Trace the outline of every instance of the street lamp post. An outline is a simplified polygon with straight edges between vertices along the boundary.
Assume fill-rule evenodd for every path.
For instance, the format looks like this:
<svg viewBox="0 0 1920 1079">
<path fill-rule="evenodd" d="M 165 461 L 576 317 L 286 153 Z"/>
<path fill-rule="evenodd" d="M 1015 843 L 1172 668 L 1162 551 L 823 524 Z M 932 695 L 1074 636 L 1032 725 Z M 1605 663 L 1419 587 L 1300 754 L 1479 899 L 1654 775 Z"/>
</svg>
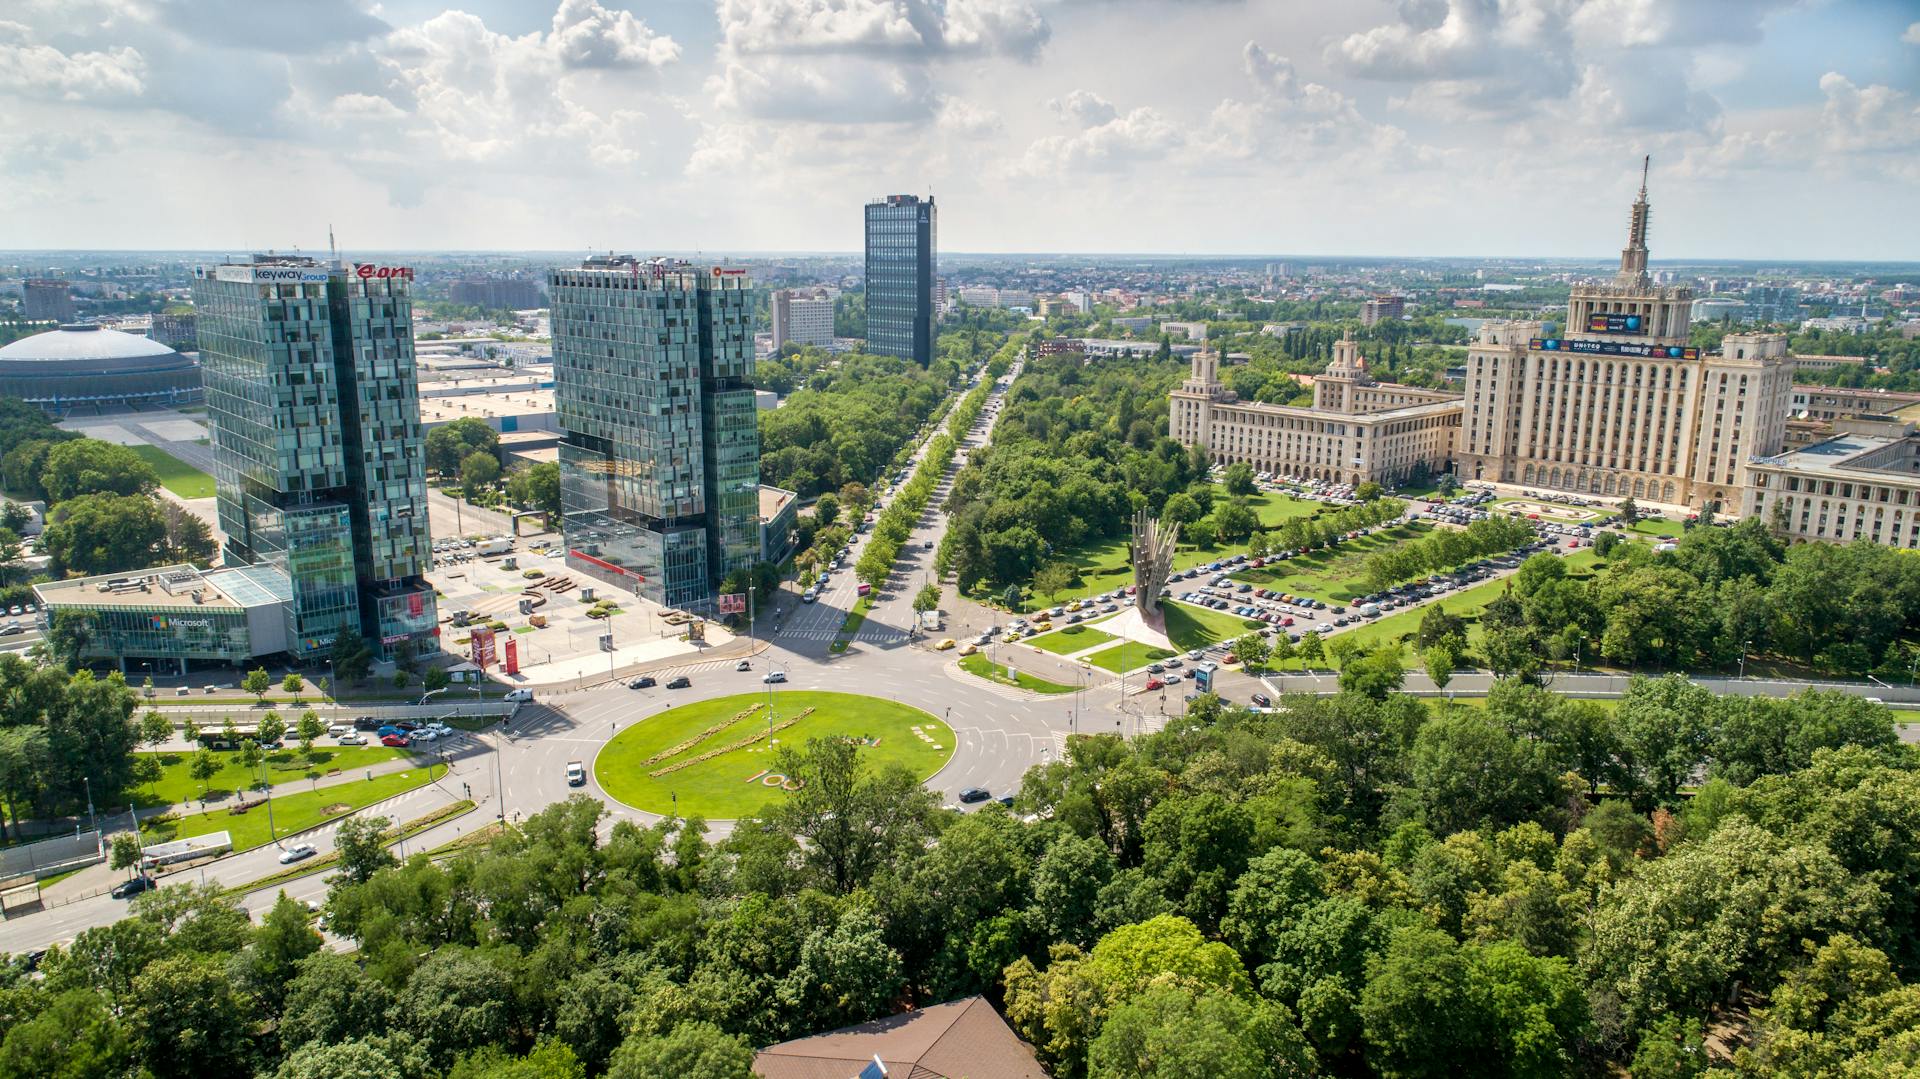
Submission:
<svg viewBox="0 0 1920 1079">
<path fill-rule="evenodd" d="M 1738 678 L 1744 681 L 1744 664 L 1747 652 L 1750 647 L 1750 641 L 1743 641 L 1742 646 L 1742 651 L 1739 661 L 1739 671 Z"/>
<path fill-rule="evenodd" d="M 97 821 L 95 815 L 95 810 L 90 787 L 90 777 L 82 777 L 86 792 L 90 829 L 96 833 L 96 844 L 99 840 Z"/>
</svg>

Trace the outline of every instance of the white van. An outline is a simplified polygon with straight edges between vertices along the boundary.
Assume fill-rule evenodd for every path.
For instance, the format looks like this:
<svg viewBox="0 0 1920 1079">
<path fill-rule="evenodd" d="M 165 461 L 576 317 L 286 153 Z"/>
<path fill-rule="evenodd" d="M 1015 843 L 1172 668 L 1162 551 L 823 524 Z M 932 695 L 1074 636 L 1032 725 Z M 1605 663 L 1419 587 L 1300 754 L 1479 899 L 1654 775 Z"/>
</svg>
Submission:
<svg viewBox="0 0 1920 1079">
<path fill-rule="evenodd" d="M 518 688 L 508 691 L 503 697 L 504 702 L 521 703 L 531 702 L 534 698 L 533 690 L 526 688 Z"/>
</svg>

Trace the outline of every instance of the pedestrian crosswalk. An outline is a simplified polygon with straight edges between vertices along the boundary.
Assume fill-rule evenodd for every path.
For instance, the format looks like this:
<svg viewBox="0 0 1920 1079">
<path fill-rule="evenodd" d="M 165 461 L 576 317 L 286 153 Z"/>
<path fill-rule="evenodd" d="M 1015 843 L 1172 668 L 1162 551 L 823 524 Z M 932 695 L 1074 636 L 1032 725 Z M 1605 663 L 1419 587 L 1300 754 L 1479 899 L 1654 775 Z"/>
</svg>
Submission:
<svg viewBox="0 0 1920 1079">
<path fill-rule="evenodd" d="M 889 627 L 868 625 L 862 627 L 851 639 L 858 642 L 880 644 L 896 644 L 906 641 L 909 636 L 907 631 Z M 776 636 L 775 640 L 787 640 L 791 639 L 820 641 L 841 639 L 843 635 L 838 628 L 830 626 L 808 627 L 786 629 Z"/>
</svg>

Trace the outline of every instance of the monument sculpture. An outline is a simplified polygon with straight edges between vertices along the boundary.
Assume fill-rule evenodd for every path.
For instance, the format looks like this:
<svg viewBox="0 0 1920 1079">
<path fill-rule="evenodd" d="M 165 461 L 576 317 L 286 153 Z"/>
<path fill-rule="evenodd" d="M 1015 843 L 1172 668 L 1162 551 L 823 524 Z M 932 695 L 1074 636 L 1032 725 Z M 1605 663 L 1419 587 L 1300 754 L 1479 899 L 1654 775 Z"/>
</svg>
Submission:
<svg viewBox="0 0 1920 1079">
<path fill-rule="evenodd" d="M 1149 515 L 1145 508 L 1137 510 L 1133 520 L 1131 548 L 1135 585 L 1136 608 L 1147 625 L 1164 633 L 1164 621 L 1160 606 L 1160 598 L 1172 571 L 1179 529 L 1177 522 L 1169 525 Z"/>
</svg>

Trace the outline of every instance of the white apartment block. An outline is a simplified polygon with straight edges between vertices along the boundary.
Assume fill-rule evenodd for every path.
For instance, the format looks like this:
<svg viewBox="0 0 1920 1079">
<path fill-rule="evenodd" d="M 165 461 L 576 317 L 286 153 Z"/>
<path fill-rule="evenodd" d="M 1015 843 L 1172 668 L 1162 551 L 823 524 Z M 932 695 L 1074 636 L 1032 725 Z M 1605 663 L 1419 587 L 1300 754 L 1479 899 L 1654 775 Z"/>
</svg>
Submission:
<svg viewBox="0 0 1920 1079">
<path fill-rule="evenodd" d="M 1215 463 L 1247 462 L 1257 470 L 1339 483 L 1394 482 L 1449 470 L 1462 412 L 1459 394 L 1374 381 L 1351 337 L 1336 343 L 1334 359 L 1324 374 L 1314 379 L 1314 405 L 1304 408 L 1240 400 L 1218 381 L 1219 353 L 1204 347 L 1192 357 L 1191 377 L 1170 395 L 1170 436 L 1185 445 L 1201 445 Z"/>
<path fill-rule="evenodd" d="M 1913 425 L 1879 416 L 1836 419 L 1836 436 L 1803 449 L 1752 462 L 1748 467 L 1751 481 L 1741 508 L 1743 515 L 1762 517 L 1781 535 L 1792 540 L 1843 542 L 1859 539 L 1906 548 L 1920 547 L 1920 438 Z"/>
<path fill-rule="evenodd" d="M 1794 375 L 1783 334 L 1728 335 L 1718 356 L 1687 345 L 1693 299 L 1689 288 L 1654 286 L 1648 278 L 1646 236 L 1649 211 L 1643 178 L 1619 272 L 1610 284 L 1577 286 L 1572 290 L 1565 333 L 1550 337 L 1540 322 L 1487 322 L 1469 349 L 1458 460 L 1463 478 L 1692 507 L 1715 503 L 1729 512 L 1741 504 L 1748 461 L 1779 453 L 1784 441 Z"/>
<path fill-rule="evenodd" d="M 771 297 L 773 347 L 777 351 L 787 342 L 826 348 L 834 343 L 834 300 L 822 290 L 778 290 Z"/>
</svg>

